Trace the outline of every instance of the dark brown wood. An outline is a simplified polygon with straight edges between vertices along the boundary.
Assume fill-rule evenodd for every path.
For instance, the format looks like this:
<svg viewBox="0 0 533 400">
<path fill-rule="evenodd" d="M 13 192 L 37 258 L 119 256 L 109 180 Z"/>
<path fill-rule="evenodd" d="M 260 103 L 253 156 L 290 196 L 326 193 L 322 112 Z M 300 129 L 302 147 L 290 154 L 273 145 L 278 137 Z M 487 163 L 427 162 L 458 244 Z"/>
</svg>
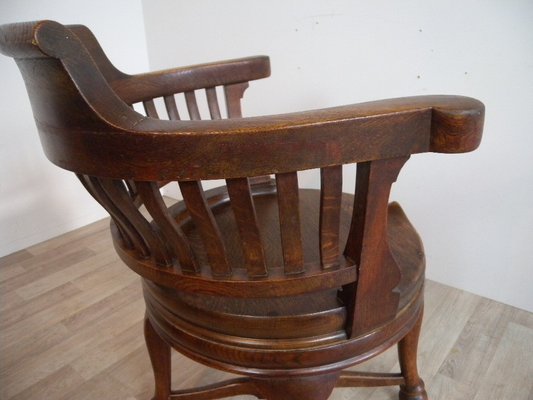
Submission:
<svg viewBox="0 0 533 400">
<path fill-rule="evenodd" d="M 183 271 L 193 273 L 199 270 L 191 249 L 181 229 L 171 216 L 162 198 L 158 186 L 156 182 L 136 182 L 136 187 L 143 203 L 159 228 L 161 229 L 168 247 L 178 259 L 181 267 Z"/>
<path fill-rule="evenodd" d="M 248 82 L 241 83 L 237 83 L 224 86 L 224 91 L 225 95 L 227 112 L 228 118 L 242 118 L 241 101 L 245 91 L 249 86 Z"/>
<path fill-rule="evenodd" d="M 106 55 L 93 34 L 86 26 L 80 25 L 67 25 L 67 28 L 77 36 L 81 41 L 90 54 L 92 58 L 97 65 L 99 70 L 104 76 L 108 82 L 112 82 L 118 80 L 126 78 L 129 76 L 116 68 L 111 62 Z"/>
<path fill-rule="evenodd" d="M 247 394 L 271 400 L 295 399 L 326 400 L 334 387 L 399 385 L 401 400 L 428 400 L 415 363 L 422 316 L 425 260 L 421 240 L 397 203 L 388 204 L 391 186 L 409 155 L 425 152 L 454 153 L 472 151 L 480 144 L 485 106 L 477 100 L 458 96 L 426 96 L 402 98 L 291 114 L 242 118 L 241 99 L 250 82 L 270 75 L 269 57 L 259 56 L 134 75 L 125 74 L 113 66 L 90 31 L 81 25 L 65 26 L 50 20 L 0 26 L 0 52 L 14 58 L 24 78 L 45 154 L 54 164 L 76 173 L 83 185 L 112 216 L 111 233 L 119 257 L 142 278 L 146 308 L 145 337 L 155 376 L 155 400 L 181 399 L 202 400 Z M 171 391 L 170 347 L 195 360 L 245 377 L 187 390 Z M 401 373 L 365 373 L 344 370 L 377 354 L 398 343 Z M 321 191 L 298 188 L 297 172 L 314 168 L 321 169 Z M 349 163 L 358 163 L 355 196 L 342 193 L 342 167 Z M 170 181 L 178 181 L 184 199 L 167 208 L 158 189 Z M 205 90 L 211 120 L 201 120 L 195 91 Z M 190 120 L 181 120 L 174 96 L 184 94 Z M 204 192 L 201 180 L 224 179 L 227 185 Z M 154 102 L 162 97 L 170 121 L 160 121 Z M 223 87 L 228 119 L 222 119 L 216 88 Z M 144 104 L 146 117 L 134 111 L 132 104 Z M 138 210 L 144 205 L 149 214 Z"/>
<path fill-rule="evenodd" d="M 339 239 L 340 221 L 342 188 L 342 166 L 335 166 L 321 169 L 321 187 L 320 210 L 320 249 L 322 268 L 338 267 L 339 263 Z"/>
<path fill-rule="evenodd" d="M 211 119 L 221 119 L 221 115 L 217 97 L 216 88 L 212 87 L 210 88 L 206 88 L 206 96 L 210 113 Z"/>
<path fill-rule="evenodd" d="M 183 181 L 178 183 L 188 211 L 190 214 L 202 237 L 213 275 L 218 276 L 227 276 L 231 274 L 231 268 L 227 260 L 224 246 L 221 235 L 211 210 L 208 206 L 204 196 L 203 190 L 200 182 L 196 181 Z"/>
<path fill-rule="evenodd" d="M 257 222 L 257 218 L 249 183 L 247 178 L 242 178 L 238 179 L 228 179 L 226 183 L 232 206 L 241 238 L 246 265 L 249 277 L 263 277 L 267 276 L 267 272 L 263 247 Z"/>
<path fill-rule="evenodd" d="M 285 378 L 271 379 L 267 381 L 258 381 L 258 388 L 263 398 L 267 400 L 292 400 L 296 399 L 317 400 L 327 400 L 335 386 L 338 374 L 328 374 L 317 376 L 292 378 Z"/>
<path fill-rule="evenodd" d="M 111 86 L 126 103 L 135 103 L 150 98 L 154 98 L 172 94 L 218 86 L 231 85 L 268 77 L 270 73 L 270 65 L 268 56 L 257 56 L 244 58 L 172 69 L 136 75 L 122 75 L 117 79 L 111 80 Z"/>
<path fill-rule="evenodd" d="M 398 158 L 361 163 L 357 165 L 356 189 L 352 222 L 349 236 L 346 243 L 345 254 L 358 265 L 358 280 L 352 284 L 353 288 L 347 288 L 346 292 L 349 297 L 344 297 L 350 310 L 351 326 L 348 331 L 351 336 L 356 336 L 373 329 L 393 318 L 398 310 L 399 298 L 399 293 L 395 290 L 400 281 L 400 269 L 390 251 L 387 235 L 387 215 L 386 208 L 392 183 L 395 181 L 401 168 L 407 160 L 406 156 Z"/>
<path fill-rule="evenodd" d="M 196 98 L 195 92 L 193 91 L 189 91 L 185 92 L 185 97 L 188 113 L 189 111 L 189 116 L 191 120 L 200 120 L 201 118 Z"/>
<path fill-rule="evenodd" d="M 319 219 L 320 191 L 300 189 L 299 196 L 300 214 L 317 217 L 301 219 L 301 232 L 304 246 L 303 252 L 307 259 L 305 274 L 285 275 L 284 269 L 283 250 L 281 240 L 277 197 L 275 191 L 275 186 L 267 185 L 251 187 L 268 273 L 268 279 L 249 279 L 245 258 L 242 253 L 242 241 L 228 194 L 220 188 L 205 192 L 206 202 L 213 212 L 216 224 L 221 234 L 229 264 L 232 266 L 232 275 L 224 278 L 219 277 L 214 281 L 208 268 L 204 268 L 198 275 L 177 275 L 171 270 L 154 270 L 151 263 L 139 260 L 120 248 L 116 248 L 119 254 L 130 267 L 143 276 L 160 284 L 180 289 L 225 296 L 243 298 L 256 298 L 296 295 L 326 289 L 333 289 L 356 280 L 356 270 L 354 264 L 341 255 L 339 268 L 322 270 L 319 249 Z M 181 226 L 202 265 L 208 265 L 209 261 L 204 250 L 203 236 L 183 203 L 177 203 L 169 211 Z M 343 195 L 340 241 L 344 243 L 349 231 L 353 196 Z M 392 219 L 395 225 L 403 225 L 399 229 L 402 236 L 410 239 L 412 244 L 419 242 L 412 226 L 406 223 L 406 217 L 401 215 Z M 417 252 L 421 246 L 406 251 L 402 258 L 413 257 L 410 251 Z M 408 262 L 407 265 L 416 265 L 413 270 L 418 271 L 423 267 L 423 263 Z M 399 243 L 398 248 L 394 247 L 395 255 L 403 243 Z"/>
<path fill-rule="evenodd" d="M 340 376 L 336 384 L 336 387 L 370 387 L 393 386 L 404 385 L 404 378 L 401 373 L 376 373 L 352 371 L 343 371 Z"/>
<path fill-rule="evenodd" d="M 117 229 L 118 234 L 116 235 L 117 239 L 125 249 L 131 250 L 135 248 L 132 238 L 126 231 L 127 227 L 122 225 L 120 218 L 117 218 L 117 209 L 107 198 L 103 193 L 104 192 L 93 187 L 90 177 L 79 174 L 76 175 L 84 187 L 91 195 L 110 215 Z M 139 241 L 135 243 L 138 246 L 142 246 L 144 255 L 148 255 L 148 251 L 139 236 Z M 128 220 L 124 222 L 129 224 Z"/>
<path fill-rule="evenodd" d="M 69 131 L 69 136 L 54 135 L 53 127 L 43 126 L 42 131 L 46 154 L 54 162 L 63 168 L 90 175 L 97 175 L 105 171 L 113 177 L 133 176 L 138 180 L 188 180 L 230 178 L 263 175 L 274 173 L 324 167 L 332 163 L 341 164 L 401 156 L 433 150 L 429 146 L 431 130 L 432 102 L 437 107 L 445 108 L 447 103 L 457 101 L 466 109 L 463 118 L 468 119 L 481 112 L 478 104 L 467 100 L 447 97 L 396 100 L 305 114 L 209 121 L 171 121 L 161 125 L 154 119 L 137 120 L 127 120 L 133 127 L 134 132 L 123 132 L 119 135 L 99 135 L 88 132 Z M 114 162 L 119 157 L 128 158 L 131 162 L 127 167 Z M 91 155 L 91 160 L 71 156 L 85 152 Z M 474 149 L 466 146 L 460 151 L 469 151 Z M 298 149 L 300 156 L 294 157 L 294 149 Z M 135 146 L 122 143 L 135 142 Z M 109 149 L 104 154 L 101 148 Z M 272 164 L 280 165 L 273 169 Z M 126 114 L 134 111 L 124 110 Z M 111 133 L 115 130 L 108 126 Z M 325 142 L 332 144 L 324 147 Z"/>
<path fill-rule="evenodd" d="M 132 200 L 128 195 L 125 189 L 125 185 L 123 181 L 112 180 L 110 179 L 102 178 L 98 180 L 103 190 L 114 204 L 123 216 L 123 218 L 131 223 L 139 234 L 149 250 L 151 257 L 158 263 L 162 265 L 168 265 L 172 262 L 164 243 L 151 226 L 138 210 Z"/>
<path fill-rule="evenodd" d="M 422 311 L 415 325 L 412 329 L 398 344 L 398 352 L 401 370 L 403 376 L 405 381 L 400 386 L 400 400 L 426 400 L 428 399 L 423 380 L 420 377 L 418 373 L 417 362 L 417 352 L 422 320 Z"/>
<path fill-rule="evenodd" d="M 126 248 L 130 249 L 132 248 L 143 257 L 150 257 L 150 251 L 138 230 L 130 220 L 124 215 L 120 209 L 110 197 L 103 188 L 100 180 L 94 177 L 90 177 L 82 175 L 78 175 L 78 177 L 82 182 L 90 194 L 106 209 L 113 219 L 119 230 L 121 239 Z"/>
<path fill-rule="evenodd" d="M 152 400 L 168 400 L 171 392 L 171 350 L 169 345 L 161 339 L 161 338 L 154 329 L 148 317 L 145 317 L 144 324 L 144 335 L 146 344 L 154 372 L 155 384 L 155 392 Z"/>
<path fill-rule="evenodd" d="M 155 104 L 153 100 L 145 100 L 144 102 L 143 100 L 143 105 L 147 116 L 148 116 L 152 118 L 159 118 L 158 113 L 156 109 Z"/>
<path fill-rule="evenodd" d="M 161 328 L 158 332 L 164 340 L 185 355 L 195 360 L 213 367 L 241 374 L 268 378 L 327 374 L 352 366 L 382 352 L 398 342 L 414 325 L 419 315 L 422 292 L 419 292 L 402 310 L 398 317 L 378 329 L 358 338 L 347 340 L 343 331 L 337 335 L 330 333 L 324 338 L 320 336 L 307 336 L 289 340 L 250 339 L 244 330 L 237 336 L 227 334 L 212 327 L 206 328 L 184 320 L 169 307 L 167 300 L 145 295 L 147 312 L 151 320 L 155 320 Z M 320 313 L 315 324 L 320 326 Z"/>
<path fill-rule="evenodd" d="M 200 400 L 217 399 L 246 394 L 251 395 L 259 396 L 256 386 L 250 378 L 237 378 L 228 380 L 218 383 L 189 390 L 172 391 L 169 399 L 180 400 Z"/>
<path fill-rule="evenodd" d="M 300 273 L 304 271 L 304 263 L 300 222 L 300 214 L 298 192 L 298 183 L 297 172 L 292 173 L 276 174 L 276 183 L 278 195 L 278 200 L 280 227 L 283 252 L 284 270 L 287 275 L 296 274 Z"/>
<path fill-rule="evenodd" d="M 170 120 L 179 120 L 181 119 L 178 111 L 174 95 L 166 95 L 168 96 L 164 96 L 164 101 L 167 112 Z"/>
</svg>

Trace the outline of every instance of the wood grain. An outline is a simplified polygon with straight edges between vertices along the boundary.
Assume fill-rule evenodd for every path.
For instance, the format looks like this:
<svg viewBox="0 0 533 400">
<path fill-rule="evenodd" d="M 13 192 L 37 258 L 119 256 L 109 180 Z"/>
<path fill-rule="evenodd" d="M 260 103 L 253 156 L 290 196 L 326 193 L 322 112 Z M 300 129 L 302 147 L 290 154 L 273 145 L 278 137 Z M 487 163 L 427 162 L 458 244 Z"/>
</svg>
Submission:
<svg viewBox="0 0 533 400">
<path fill-rule="evenodd" d="M 300 220 L 300 209 L 297 172 L 276 174 L 276 181 L 281 238 L 283 252 L 284 270 L 287 275 L 300 273 L 304 271 L 304 264 L 302 238 Z"/>
</svg>

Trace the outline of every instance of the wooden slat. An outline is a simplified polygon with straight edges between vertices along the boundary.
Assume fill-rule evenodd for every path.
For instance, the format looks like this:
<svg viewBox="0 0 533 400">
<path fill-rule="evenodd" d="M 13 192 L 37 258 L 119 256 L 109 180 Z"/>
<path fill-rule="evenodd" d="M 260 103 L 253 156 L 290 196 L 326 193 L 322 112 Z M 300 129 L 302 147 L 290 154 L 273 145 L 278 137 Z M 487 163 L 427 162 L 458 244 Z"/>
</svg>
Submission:
<svg viewBox="0 0 533 400">
<path fill-rule="evenodd" d="M 130 248 L 134 248 L 142 254 L 143 256 L 148 257 L 150 253 L 146 244 L 137 230 L 114 203 L 109 197 L 102 187 L 100 182 L 97 178 L 88 176 L 87 175 L 77 174 L 78 177 L 87 190 L 107 211 L 110 214 L 118 229 L 124 242 L 125 247 Z"/>
<path fill-rule="evenodd" d="M 265 261 L 264 251 L 258 226 L 256 213 L 253 200 L 250 191 L 250 186 L 247 178 L 236 178 L 226 180 L 228 192 L 230 197 L 232 208 L 234 212 L 243 248 L 248 275 L 251 277 L 259 277 L 267 275 L 267 271 Z"/>
<path fill-rule="evenodd" d="M 180 118 L 175 99 L 174 95 L 167 95 L 169 96 L 164 96 L 164 101 L 167 112 L 170 120 L 180 120 Z"/>
<path fill-rule="evenodd" d="M 194 91 L 189 91 L 185 92 L 185 98 L 188 111 L 191 120 L 199 120 L 201 119 L 196 98 L 195 93 Z"/>
<path fill-rule="evenodd" d="M 278 200 L 280 227 L 284 262 L 284 269 L 286 274 L 296 274 L 304 271 L 304 264 L 299 211 L 298 180 L 296 171 L 291 173 L 276 174 L 276 181 Z"/>
<path fill-rule="evenodd" d="M 226 106 L 227 110 L 228 118 L 242 118 L 241 102 L 244 92 L 249 86 L 248 82 L 243 82 L 241 83 L 233 84 L 224 86 L 224 90 L 226 101 Z"/>
<path fill-rule="evenodd" d="M 159 118 L 155 105 L 154 100 L 152 99 L 148 100 L 143 101 L 143 105 L 147 116 L 153 118 Z"/>
<path fill-rule="evenodd" d="M 183 271 L 192 272 L 198 271 L 192 251 L 188 242 L 181 229 L 169 213 L 160 193 L 157 182 L 135 182 L 139 194 L 143 203 L 154 220 L 163 233 L 166 244 L 174 253 L 178 259 L 181 267 Z"/>
<path fill-rule="evenodd" d="M 156 262 L 166 265 L 171 264 L 171 259 L 163 243 L 153 230 L 148 221 L 143 217 L 130 198 L 122 181 L 102 178 L 97 178 L 105 192 L 115 205 L 122 213 L 128 222 L 132 224 L 148 246 L 150 253 Z"/>
<path fill-rule="evenodd" d="M 323 268 L 328 268 L 338 266 L 339 262 L 339 239 L 341 198 L 342 194 L 342 166 L 334 166 L 321 169 L 321 184 L 319 237 L 321 262 Z"/>
<path fill-rule="evenodd" d="M 231 269 L 227 260 L 227 257 L 221 234 L 211 211 L 207 204 L 200 181 L 180 181 L 179 184 L 183 198 L 194 223 L 196 226 L 202 238 L 207 254 L 208 259 L 214 276 L 227 276 L 231 275 Z"/>
<path fill-rule="evenodd" d="M 217 119 L 221 119 L 221 115 L 217 97 L 216 88 L 214 87 L 210 87 L 212 88 L 206 88 L 206 95 L 211 119 L 215 120 Z"/>
<path fill-rule="evenodd" d="M 123 241 L 122 245 L 126 248 L 131 249 L 135 248 L 135 245 L 132 239 L 125 229 L 120 221 L 116 219 L 114 215 L 109 208 L 103 201 L 108 199 L 106 195 L 104 200 L 100 197 L 103 197 L 94 189 L 89 176 L 81 174 L 76 174 L 76 175 L 82 184 L 92 197 L 109 213 L 119 232 L 120 237 Z M 146 254 L 148 254 L 147 248 L 145 248 Z M 143 243 L 141 244 L 145 247 Z"/>
</svg>

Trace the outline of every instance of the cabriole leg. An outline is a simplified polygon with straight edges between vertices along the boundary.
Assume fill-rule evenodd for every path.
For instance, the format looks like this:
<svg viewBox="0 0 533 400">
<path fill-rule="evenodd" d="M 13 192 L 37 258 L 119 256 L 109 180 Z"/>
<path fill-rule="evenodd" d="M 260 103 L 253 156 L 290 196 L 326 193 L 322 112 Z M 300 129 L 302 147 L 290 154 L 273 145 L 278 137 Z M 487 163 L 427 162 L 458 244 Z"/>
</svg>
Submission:
<svg viewBox="0 0 533 400">
<path fill-rule="evenodd" d="M 168 400 L 171 392 L 171 350 L 168 344 L 165 343 L 153 328 L 147 316 L 145 317 L 144 324 L 144 334 L 154 374 L 155 382 L 155 392 L 152 400 Z"/>
<path fill-rule="evenodd" d="M 405 380 L 405 384 L 400 386 L 399 400 L 427 400 L 428 398 L 425 390 L 424 383 L 418 374 L 417 361 L 417 351 L 423 313 L 421 312 L 418 320 L 412 329 L 398 344 L 398 350 L 401 372 Z"/>
</svg>

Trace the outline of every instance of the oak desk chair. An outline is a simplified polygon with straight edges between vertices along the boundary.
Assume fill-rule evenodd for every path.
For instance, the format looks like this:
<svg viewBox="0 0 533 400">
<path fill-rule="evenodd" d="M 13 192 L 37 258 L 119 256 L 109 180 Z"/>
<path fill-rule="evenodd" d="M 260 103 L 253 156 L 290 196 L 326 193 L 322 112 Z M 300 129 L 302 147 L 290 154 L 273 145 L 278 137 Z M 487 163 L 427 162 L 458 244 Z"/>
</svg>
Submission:
<svg viewBox="0 0 533 400">
<path fill-rule="evenodd" d="M 109 212 L 114 245 L 121 259 L 142 277 L 146 305 L 145 336 L 155 375 L 155 399 L 213 399 L 248 393 L 269 400 L 291 399 L 326 400 L 334 387 L 400 385 L 400 399 L 428 399 L 417 370 L 416 355 L 423 308 L 424 256 L 421 240 L 397 203 L 388 204 L 390 188 L 410 154 L 426 152 L 453 153 L 475 150 L 481 139 L 484 108 L 479 101 L 466 97 L 434 96 L 404 98 L 298 113 L 241 119 L 240 101 L 249 81 L 270 76 L 269 58 L 260 56 L 138 75 L 123 74 L 109 62 L 91 32 L 82 25 L 64 26 L 51 20 L 5 25 L 0 28 L 0 52 L 15 58 L 25 80 L 44 151 L 53 164 L 74 172 L 90 194 Z M 170 386 L 170 347 L 203 364 L 244 376 L 197 389 L 173 391 Z M 345 370 L 384 351 L 397 343 L 402 373 L 361 373 Z M 320 168 L 321 190 L 307 190 L 298 188 L 297 171 Z M 357 163 L 355 195 L 342 193 L 342 164 Z M 184 200 L 166 208 L 159 187 L 176 180 Z M 196 91 L 205 90 L 211 120 L 201 120 Z M 203 192 L 201 180 L 225 179 L 225 186 Z M 223 119 L 215 88 L 223 88 L 228 119 Z M 169 120 L 160 117 L 153 100 L 163 98 Z M 175 95 L 184 93 L 187 111 L 177 109 Z M 139 114 L 131 106 L 142 102 L 147 116 Z M 149 216 L 138 210 L 143 204 Z"/>
</svg>

